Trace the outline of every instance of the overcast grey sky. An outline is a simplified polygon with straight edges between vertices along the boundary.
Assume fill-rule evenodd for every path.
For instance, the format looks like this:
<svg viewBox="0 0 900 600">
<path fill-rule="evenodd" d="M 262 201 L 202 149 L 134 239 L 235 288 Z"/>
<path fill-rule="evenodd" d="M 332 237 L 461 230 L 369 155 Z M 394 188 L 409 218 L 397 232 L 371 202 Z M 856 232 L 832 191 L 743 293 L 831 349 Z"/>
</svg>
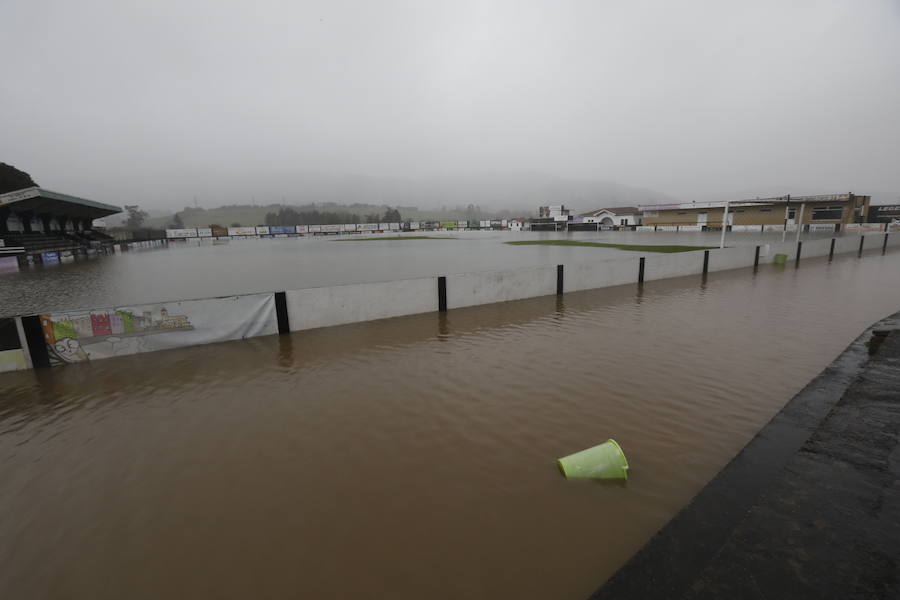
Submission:
<svg viewBox="0 0 900 600">
<path fill-rule="evenodd" d="M 567 178 L 608 180 L 650 188 L 688 200 L 696 195 L 793 185 L 816 189 L 785 189 L 793 193 L 821 190 L 900 193 L 900 0 L 723 1 L 415 0 L 242 1 L 212 0 L 0 0 L 0 159 L 30 172 L 45 187 L 108 201 L 139 201 L 149 206 L 184 206 L 194 194 L 230 201 L 220 182 L 241 182 L 245 190 L 259 184 L 263 201 L 285 173 L 318 172 L 413 178 L 487 172 L 539 172 Z"/>
</svg>

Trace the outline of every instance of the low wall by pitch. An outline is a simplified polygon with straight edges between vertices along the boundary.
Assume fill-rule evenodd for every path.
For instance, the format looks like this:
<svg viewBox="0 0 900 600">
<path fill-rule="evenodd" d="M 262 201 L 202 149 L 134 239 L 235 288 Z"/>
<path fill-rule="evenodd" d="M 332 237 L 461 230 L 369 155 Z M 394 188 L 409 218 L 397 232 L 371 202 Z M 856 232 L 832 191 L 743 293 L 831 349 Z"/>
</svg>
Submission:
<svg viewBox="0 0 900 600">
<path fill-rule="evenodd" d="M 880 234 L 766 244 L 668 254 L 649 254 L 587 263 L 447 275 L 386 282 L 354 284 L 204 299 L 166 302 L 119 307 L 66 311 L 0 318 L 0 372 L 65 364 L 145 352 L 303 330 L 572 292 L 743 268 L 772 262 L 779 253 L 799 265 L 800 259 L 877 250 L 900 246 L 900 235 Z"/>
</svg>

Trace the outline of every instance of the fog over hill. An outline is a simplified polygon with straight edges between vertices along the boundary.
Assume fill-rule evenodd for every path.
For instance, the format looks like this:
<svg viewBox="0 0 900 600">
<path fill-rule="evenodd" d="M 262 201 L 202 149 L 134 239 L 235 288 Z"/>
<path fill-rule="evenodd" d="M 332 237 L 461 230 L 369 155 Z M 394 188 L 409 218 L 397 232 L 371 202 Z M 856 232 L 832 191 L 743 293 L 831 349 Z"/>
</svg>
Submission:
<svg viewBox="0 0 900 600">
<path fill-rule="evenodd" d="M 335 203 L 341 205 L 408 206 L 428 210 L 439 210 L 476 205 L 486 212 L 512 211 L 525 217 L 537 212 L 537 206 L 563 204 L 579 212 L 610 206 L 671 202 L 679 200 L 658 191 L 608 181 L 564 178 L 541 173 L 521 172 L 446 175 L 414 178 L 381 177 L 316 173 L 271 173 L 257 181 L 237 174 L 215 177 L 198 177 L 196 205 L 205 209 L 234 204 L 266 206 L 271 204 L 300 205 Z M 194 197 L 180 194 L 166 197 L 157 196 L 146 200 L 150 206 L 166 206 L 173 212 L 194 204 Z M 140 193 L 137 189 L 132 201 L 140 203 Z"/>
</svg>

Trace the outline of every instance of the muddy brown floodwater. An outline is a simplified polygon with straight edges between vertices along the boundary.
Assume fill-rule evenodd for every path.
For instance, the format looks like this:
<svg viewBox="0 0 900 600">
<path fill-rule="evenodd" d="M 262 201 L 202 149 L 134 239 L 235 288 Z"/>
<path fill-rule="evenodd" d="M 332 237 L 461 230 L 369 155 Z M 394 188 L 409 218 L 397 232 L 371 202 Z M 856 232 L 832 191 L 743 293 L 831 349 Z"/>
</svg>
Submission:
<svg viewBox="0 0 900 600">
<path fill-rule="evenodd" d="M 770 266 L 712 274 L 705 283 L 693 277 L 544 298 L 243 341 L 132 356 L 47 370 L 0 375 L 0 565 L 0 598 L 209 598 L 586 598 L 719 471 L 762 425 L 869 324 L 900 309 L 900 252 L 805 261 L 800 268 Z M 563 480 L 554 459 L 611 438 L 619 440 L 632 466 L 631 478 L 623 484 Z"/>
</svg>

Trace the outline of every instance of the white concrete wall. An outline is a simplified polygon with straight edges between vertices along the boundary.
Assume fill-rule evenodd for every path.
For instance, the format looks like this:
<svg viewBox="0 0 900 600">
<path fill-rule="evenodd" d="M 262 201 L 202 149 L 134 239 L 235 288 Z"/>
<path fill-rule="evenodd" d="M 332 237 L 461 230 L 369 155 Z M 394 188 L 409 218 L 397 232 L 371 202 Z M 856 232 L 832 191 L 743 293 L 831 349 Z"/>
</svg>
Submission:
<svg viewBox="0 0 900 600">
<path fill-rule="evenodd" d="M 858 251 L 859 243 L 859 236 L 855 235 L 850 236 L 845 236 L 836 238 L 835 249 L 835 254 L 842 253 L 854 252 Z"/>
<path fill-rule="evenodd" d="M 447 299 L 448 309 L 550 295 L 556 293 L 557 270 L 555 266 L 518 269 L 513 271 L 486 272 L 450 275 L 447 276 Z"/>
<path fill-rule="evenodd" d="M 709 272 L 713 272 L 753 266 L 755 254 L 755 246 L 738 246 L 736 247 L 710 250 L 710 255 L 708 268 Z"/>
<path fill-rule="evenodd" d="M 638 281 L 639 257 L 635 256 L 620 259 L 565 265 L 564 272 L 564 292 L 578 291 L 634 283 Z"/>
<path fill-rule="evenodd" d="M 357 284 L 287 291 L 286 296 L 288 313 L 291 330 L 300 330 L 359 322 L 434 311 L 438 311 L 438 290 L 436 277 L 386 282 Z"/>
<path fill-rule="evenodd" d="M 669 254 L 651 253 L 646 254 L 644 278 L 645 282 L 674 277 L 684 276 L 702 273 L 704 254 L 702 250 Z M 634 277 L 633 281 L 637 281 L 637 269 Z"/>
</svg>

